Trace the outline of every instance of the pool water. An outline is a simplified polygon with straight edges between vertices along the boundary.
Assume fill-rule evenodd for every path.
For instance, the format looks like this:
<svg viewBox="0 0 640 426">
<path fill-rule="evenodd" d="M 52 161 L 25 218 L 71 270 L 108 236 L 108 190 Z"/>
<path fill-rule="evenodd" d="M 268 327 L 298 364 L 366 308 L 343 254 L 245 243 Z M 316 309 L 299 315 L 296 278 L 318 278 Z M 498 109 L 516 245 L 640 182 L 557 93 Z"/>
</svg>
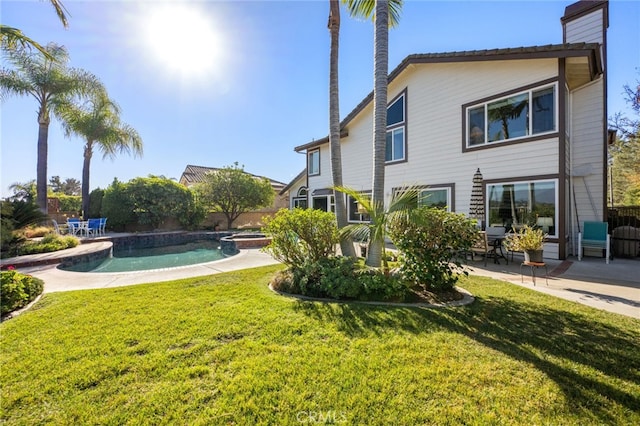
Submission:
<svg viewBox="0 0 640 426">
<path fill-rule="evenodd" d="M 114 249 L 113 256 L 100 261 L 84 262 L 74 265 L 60 268 L 68 271 L 79 272 L 93 272 L 97 273 L 141 271 L 191 265 L 219 260 L 225 257 L 219 247 L 219 241 L 213 240 L 198 240 L 182 244 L 150 248 Z"/>
</svg>

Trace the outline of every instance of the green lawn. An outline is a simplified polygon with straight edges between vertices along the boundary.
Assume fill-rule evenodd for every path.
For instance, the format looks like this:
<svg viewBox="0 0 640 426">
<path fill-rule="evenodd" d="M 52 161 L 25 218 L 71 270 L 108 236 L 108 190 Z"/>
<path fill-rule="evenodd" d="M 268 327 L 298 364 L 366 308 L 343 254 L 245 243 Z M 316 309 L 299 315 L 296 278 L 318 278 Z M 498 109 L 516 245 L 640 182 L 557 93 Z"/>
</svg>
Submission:
<svg viewBox="0 0 640 426">
<path fill-rule="evenodd" d="M 266 286 L 279 265 L 199 278 L 111 289 L 47 294 L 32 310 L 0 325 L 1 421 L 7 424 L 240 424 L 311 424 L 311 420 L 364 425 L 463 424 L 617 424 L 640 424 L 640 321 L 604 312 L 490 279 L 471 277 L 460 283 L 478 297 L 474 304 L 463 308 L 428 309 L 300 302 L 274 294 Z"/>
</svg>

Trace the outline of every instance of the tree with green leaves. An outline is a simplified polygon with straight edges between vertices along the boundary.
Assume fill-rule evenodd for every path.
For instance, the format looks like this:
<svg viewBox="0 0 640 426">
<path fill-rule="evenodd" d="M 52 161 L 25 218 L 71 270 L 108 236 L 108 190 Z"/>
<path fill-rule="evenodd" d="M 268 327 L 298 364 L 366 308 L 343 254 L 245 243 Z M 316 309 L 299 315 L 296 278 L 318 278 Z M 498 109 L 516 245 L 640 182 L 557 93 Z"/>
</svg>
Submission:
<svg viewBox="0 0 640 426">
<path fill-rule="evenodd" d="M 223 213 L 227 220 L 227 229 L 231 229 L 233 223 L 242 213 L 262 208 L 271 205 L 274 199 L 274 191 L 269 180 L 246 173 L 236 162 L 233 166 L 229 166 L 212 171 L 206 174 L 205 181 L 199 184 L 196 189 L 200 196 L 203 203 Z"/>
<path fill-rule="evenodd" d="M 30 96 L 36 99 L 38 105 L 37 118 L 39 128 L 38 137 L 37 162 L 37 204 L 43 212 L 47 213 L 47 168 L 48 146 L 48 132 L 52 112 L 56 117 L 60 111 L 56 108 L 57 102 L 63 98 L 75 96 L 81 98 L 97 90 L 102 90 L 102 85 L 94 75 L 84 70 L 66 67 L 69 60 L 67 51 L 64 47 L 51 43 L 45 48 L 53 59 L 48 58 L 39 52 L 31 53 L 24 50 L 10 50 L 6 52 L 9 64 L 13 65 L 13 69 L 3 68 L 0 72 L 0 98 L 4 99 L 7 95 Z"/>
<path fill-rule="evenodd" d="M 46 49 L 38 43 L 27 36 L 20 30 L 16 28 L 1 24 L 0 25 L 0 44 L 3 50 L 17 50 L 32 47 L 36 49 L 46 57 L 53 61 L 54 58 Z M 68 20 L 66 14 L 66 9 L 60 0 L 50 0 L 51 5 L 53 6 L 56 13 L 64 28 L 68 28 Z"/>
<path fill-rule="evenodd" d="M 36 184 L 35 180 L 31 180 L 25 183 L 17 182 L 10 185 L 9 189 L 13 191 L 13 195 L 9 198 L 12 200 L 22 200 L 31 202 L 35 202 L 36 196 Z"/>
<path fill-rule="evenodd" d="M 90 164 L 95 149 L 101 151 L 104 158 L 115 158 L 116 154 L 121 153 L 133 154 L 134 156 L 142 155 L 143 149 L 142 139 L 136 130 L 120 120 L 121 111 L 118 105 L 110 99 L 105 91 L 96 91 L 87 101 L 80 105 L 72 100 L 65 99 L 61 102 L 57 106 L 66 136 L 77 135 L 85 140 L 81 195 L 82 195 L 82 210 L 84 218 L 88 219 L 90 208 Z"/>
<path fill-rule="evenodd" d="M 374 23 L 374 80 L 373 103 L 374 114 L 373 127 L 373 169 L 371 202 L 376 206 L 384 204 L 385 164 L 386 158 L 387 91 L 388 81 L 388 34 L 389 28 L 398 25 L 403 0 L 345 0 L 348 9 L 352 16 L 373 19 Z M 381 241 L 375 241 L 368 252 L 367 264 L 379 267 L 383 252 L 383 245 Z"/>
<path fill-rule="evenodd" d="M 63 182 L 59 176 L 52 176 L 49 180 L 49 185 L 52 191 L 52 192 L 61 194 L 70 195 L 80 195 L 81 189 L 81 182 L 74 178 L 66 178 Z"/>
<path fill-rule="evenodd" d="M 396 192 L 390 201 L 389 205 L 385 208 L 384 201 L 374 200 L 369 193 L 363 193 L 351 188 L 341 187 L 336 187 L 335 190 L 353 198 L 356 202 L 366 213 L 370 219 L 368 223 L 351 224 L 342 229 L 340 233 L 342 238 L 346 237 L 358 241 L 366 241 L 368 245 L 367 253 L 375 246 L 381 247 L 381 261 L 384 273 L 388 275 L 389 269 L 384 248 L 385 239 L 387 235 L 389 224 L 394 220 L 398 220 L 403 217 L 407 217 L 410 211 L 416 207 L 417 203 L 419 190 L 413 187 L 405 188 Z M 373 267 L 379 267 L 380 263 L 375 263 L 371 257 L 367 256 L 366 265 Z"/>
<path fill-rule="evenodd" d="M 636 81 L 638 85 L 634 88 L 628 85 L 624 86 L 626 102 L 631 106 L 632 115 L 616 114 L 610 123 L 610 127 L 617 131 L 617 137 L 615 142 L 609 149 L 611 173 L 609 177 L 613 181 L 609 183 L 613 186 L 612 201 L 617 205 L 640 205 L 640 81 Z"/>
</svg>

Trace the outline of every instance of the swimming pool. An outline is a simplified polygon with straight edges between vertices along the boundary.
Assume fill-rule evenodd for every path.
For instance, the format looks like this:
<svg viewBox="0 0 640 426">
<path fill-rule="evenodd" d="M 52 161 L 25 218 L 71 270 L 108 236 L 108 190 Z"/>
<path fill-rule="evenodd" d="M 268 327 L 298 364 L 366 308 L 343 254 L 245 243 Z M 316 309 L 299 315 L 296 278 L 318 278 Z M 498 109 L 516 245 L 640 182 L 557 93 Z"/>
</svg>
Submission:
<svg viewBox="0 0 640 426">
<path fill-rule="evenodd" d="M 220 241 L 209 239 L 203 239 L 156 247 L 143 247 L 139 248 L 129 245 L 114 245 L 112 256 L 103 259 L 81 262 L 71 265 L 61 265 L 59 269 L 75 272 L 87 272 L 100 273 L 141 271 L 185 266 L 214 261 L 227 257 L 220 247 Z"/>
</svg>

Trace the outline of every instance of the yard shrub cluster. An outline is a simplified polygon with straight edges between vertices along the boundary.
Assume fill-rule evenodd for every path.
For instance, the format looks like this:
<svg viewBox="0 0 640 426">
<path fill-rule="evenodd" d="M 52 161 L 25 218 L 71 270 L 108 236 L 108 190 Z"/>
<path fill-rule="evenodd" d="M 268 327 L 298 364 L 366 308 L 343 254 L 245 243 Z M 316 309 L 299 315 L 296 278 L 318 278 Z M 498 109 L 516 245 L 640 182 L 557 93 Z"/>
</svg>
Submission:
<svg viewBox="0 0 640 426">
<path fill-rule="evenodd" d="M 18 247 L 18 253 L 22 255 L 51 252 L 75 247 L 79 244 L 79 240 L 75 237 L 70 235 L 62 236 L 53 233 L 49 233 L 40 240 L 33 240 L 25 242 Z"/>
<path fill-rule="evenodd" d="M 0 242 L 0 254 L 3 258 L 18 255 L 18 248 L 25 240 L 24 233 L 19 231 L 48 219 L 46 215 L 42 212 L 32 200 L 28 199 L 20 200 L 15 199 L 11 200 L 0 200 L 1 217 Z"/>
<path fill-rule="evenodd" d="M 288 269 L 280 274 L 272 284 L 277 290 L 314 297 L 327 297 L 337 299 L 376 300 L 403 300 L 410 290 L 398 276 L 382 274 L 379 270 L 364 266 L 360 260 L 341 256 L 335 256 L 335 246 L 339 242 L 337 225 L 333 213 L 312 209 L 295 209 L 291 211 L 282 209 L 272 219 L 265 219 L 266 225 L 263 229 L 266 234 L 271 237 L 271 243 L 265 248 L 273 257 L 287 265 Z"/>
<path fill-rule="evenodd" d="M 263 230 L 271 239 L 271 244 L 266 248 L 275 259 L 290 267 L 296 267 L 308 262 L 314 263 L 335 253 L 335 247 L 339 240 L 334 214 L 314 209 L 297 209 L 291 210 L 281 209 L 274 217 L 264 217 L 265 225 Z"/>
<path fill-rule="evenodd" d="M 457 254 L 469 249 L 477 237 L 477 229 L 475 223 L 461 214 L 456 214 L 437 208 L 422 207 L 412 210 L 409 214 L 391 222 L 389 228 L 390 236 L 394 244 L 402 254 L 400 258 L 400 271 L 403 277 L 413 285 L 420 286 L 425 290 L 435 292 L 449 291 L 453 288 L 461 274 L 467 275 L 458 259 Z"/>
<path fill-rule="evenodd" d="M 42 293 L 44 284 L 42 280 L 31 276 L 20 273 L 14 269 L 5 271 L 1 271 L 0 306 L 1 314 L 3 315 L 25 306 Z"/>
<path fill-rule="evenodd" d="M 81 196 L 73 195 L 69 195 L 60 193 L 56 193 L 49 196 L 49 198 L 57 198 L 59 203 L 59 210 L 63 212 L 77 212 L 81 211 Z"/>
<path fill-rule="evenodd" d="M 205 210 L 197 201 L 194 195 L 187 187 L 168 178 L 157 176 L 135 178 L 126 183 L 120 182 L 116 179 L 105 191 L 102 201 L 102 216 L 107 217 L 109 226 L 117 230 L 123 230 L 125 225 L 139 223 L 157 228 L 169 218 L 176 218 L 184 228 L 193 228 L 204 220 Z"/>
</svg>

